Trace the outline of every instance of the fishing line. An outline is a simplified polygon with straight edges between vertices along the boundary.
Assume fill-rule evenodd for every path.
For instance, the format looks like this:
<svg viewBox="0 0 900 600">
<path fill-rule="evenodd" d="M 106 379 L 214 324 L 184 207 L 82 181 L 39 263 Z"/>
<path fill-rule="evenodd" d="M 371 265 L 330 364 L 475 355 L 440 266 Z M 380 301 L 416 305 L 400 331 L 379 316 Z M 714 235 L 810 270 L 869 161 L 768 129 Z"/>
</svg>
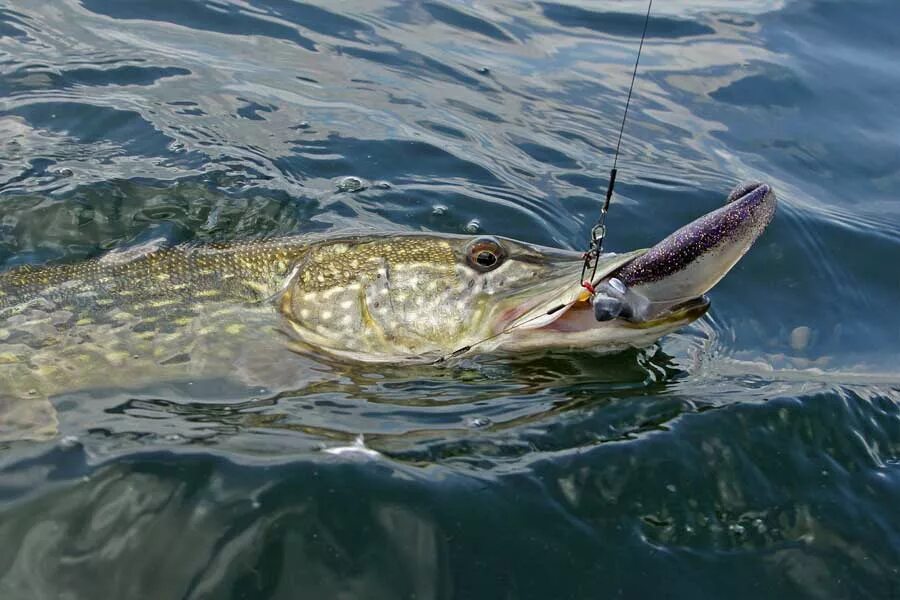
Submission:
<svg viewBox="0 0 900 600">
<path fill-rule="evenodd" d="M 613 193 L 617 172 L 617 164 L 625 125 L 636 79 L 641 54 L 645 39 L 652 7 L 652 0 L 649 1 L 626 102 L 615 151 L 613 164 L 610 174 L 609 183 L 599 219 L 592 229 L 589 250 L 583 254 L 584 261 L 580 279 L 581 284 L 592 296 L 596 293 L 593 284 L 606 231 L 606 218 Z M 517 328 L 566 308 L 566 304 L 560 304 L 543 313 L 538 314 L 524 321 L 508 327 L 492 335 L 457 349 L 449 354 L 441 356 L 430 364 L 439 364 L 468 352 L 476 345 L 482 344 L 508 333 Z M 590 280 L 585 280 L 585 274 L 588 268 L 592 268 L 592 274 Z"/>
<path fill-rule="evenodd" d="M 612 197 L 617 174 L 617 164 L 625 125 L 636 79 L 637 72 L 649 22 L 653 0 L 649 0 L 644 23 L 625 106 L 616 145 L 613 164 L 610 175 L 604 203 L 601 209 L 600 217 L 592 229 L 588 252 L 584 252 L 584 263 L 580 279 L 583 287 L 593 294 L 594 292 L 590 284 L 594 279 L 604 239 L 607 231 L 606 226 L 606 218 Z M 588 268 L 592 268 L 592 275 L 589 282 L 585 278 L 585 274 Z"/>
</svg>

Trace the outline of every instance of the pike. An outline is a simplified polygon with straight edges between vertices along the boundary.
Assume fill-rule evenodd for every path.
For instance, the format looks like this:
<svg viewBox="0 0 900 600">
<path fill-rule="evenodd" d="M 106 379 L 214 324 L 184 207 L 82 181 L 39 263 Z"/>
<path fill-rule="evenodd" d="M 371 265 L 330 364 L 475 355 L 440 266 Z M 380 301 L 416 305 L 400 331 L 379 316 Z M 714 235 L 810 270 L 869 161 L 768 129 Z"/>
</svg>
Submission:
<svg viewBox="0 0 900 600">
<path fill-rule="evenodd" d="M 650 249 L 601 256 L 588 292 L 576 282 L 584 261 L 581 253 L 532 245 L 504 238 L 430 234 L 342 235 L 320 238 L 290 238 L 227 244 L 177 246 L 130 255 L 120 252 L 75 264 L 15 268 L 0 274 L 0 439 L 38 438 L 56 435 L 57 421 L 50 399 L 64 393 L 102 389 L 134 390 L 159 382 L 234 377 L 236 356 L 254 354 L 277 364 L 281 353 L 290 351 L 351 361 L 394 363 L 432 363 L 451 357 L 481 353 L 520 353 L 559 348 L 587 348 L 603 353 L 645 346 L 702 316 L 710 306 L 705 294 L 732 268 L 764 230 L 774 215 L 776 199 L 768 184 L 747 184 L 733 191 L 726 205 L 677 230 Z"/>
</svg>

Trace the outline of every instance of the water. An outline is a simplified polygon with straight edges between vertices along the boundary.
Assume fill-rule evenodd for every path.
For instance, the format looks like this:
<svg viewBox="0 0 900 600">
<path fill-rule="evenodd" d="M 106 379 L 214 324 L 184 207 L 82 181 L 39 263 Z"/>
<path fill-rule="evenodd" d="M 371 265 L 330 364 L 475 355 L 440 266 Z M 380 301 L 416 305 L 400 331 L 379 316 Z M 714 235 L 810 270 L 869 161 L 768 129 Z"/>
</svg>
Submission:
<svg viewBox="0 0 900 600">
<path fill-rule="evenodd" d="M 653 348 L 609 358 L 567 353 L 521 359 L 482 359 L 446 369 L 355 367 L 284 356 L 258 357 L 269 386 L 244 390 L 214 380 L 126 393 L 112 389 L 55 398 L 65 436 L 51 443 L 11 444 L 0 450 L 0 589 L 4 598 L 219 598 L 308 597 L 313 598 L 900 597 L 900 371 L 900 276 L 900 144 L 899 7 L 892 1 L 700 0 L 656 3 L 624 143 L 607 248 L 625 250 L 648 245 L 720 203 L 733 185 L 748 178 L 769 181 L 782 201 L 775 221 L 753 250 L 713 292 L 710 316 Z M 5 267 L 76 260 L 143 244 L 256 237 L 358 225 L 452 232 L 486 232 L 575 249 L 587 238 L 603 193 L 645 9 L 643 2 L 297 2 L 290 0 L 8 0 L 0 5 L 0 259 Z"/>
</svg>

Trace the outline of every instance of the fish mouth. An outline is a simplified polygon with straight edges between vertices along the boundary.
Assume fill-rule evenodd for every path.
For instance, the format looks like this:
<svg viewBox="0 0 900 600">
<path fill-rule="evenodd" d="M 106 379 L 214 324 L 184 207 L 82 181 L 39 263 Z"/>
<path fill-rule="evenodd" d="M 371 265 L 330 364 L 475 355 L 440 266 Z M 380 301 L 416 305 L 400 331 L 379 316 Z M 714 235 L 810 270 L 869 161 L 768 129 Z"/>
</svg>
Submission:
<svg viewBox="0 0 900 600">
<path fill-rule="evenodd" d="M 529 290 L 527 299 L 516 302 L 513 307 L 506 310 L 500 317 L 498 331 L 525 330 L 533 330 L 549 327 L 567 315 L 570 311 L 590 308 L 591 292 L 581 282 L 583 263 L 581 259 L 574 260 L 570 258 L 564 262 L 557 263 L 553 270 L 561 274 Z M 623 254 L 620 261 L 623 265 L 644 252 L 637 251 L 631 253 Z M 593 288 L 603 280 L 605 273 L 597 273 L 591 282 Z"/>
<path fill-rule="evenodd" d="M 705 294 L 722 279 L 758 239 L 773 217 L 777 201 L 770 185 L 755 182 L 740 185 L 729 194 L 725 205 L 702 216 L 674 232 L 648 250 L 624 255 L 622 264 L 598 276 L 591 284 L 597 291 L 596 296 L 578 284 L 581 262 L 559 269 L 567 275 L 555 280 L 557 288 L 512 310 L 505 329 L 540 330 L 561 333 L 574 333 L 605 326 L 614 325 L 633 330 L 667 330 L 691 322 L 707 312 L 711 303 Z M 621 312 L 604 316 L 597 305 L 605 293 L 621 304 Z"/>
<path fill-rule="evenodd" d="M 589 293 L 587 298 L 563 305 L 557 312 L 546 316 L 545 320 L 532 320 L 524 319 L 514 328 L 529 329 L 536 329 L 548 332 L 565 334 L 581 332 L 603 326 L 596 320 Z M 626 317 L 618 317 L 610 324 L 633 330 L 667 329 L 689 323 L 703 316 L 709 309 L 711 304 L 708 296 L 702 295 L 669 307 L 647 319 L 637 320 Z"/>
<path fill-rule="evenodd" d="M 703 316 L 709 309 L 711 304 L 709 299 L 705 294 L 669 308 L 663 313 L 649 320 L 643 321 L 634 321 L 624 320 L 623 326 L 632 329 L 651 329 L 659 327 L 665 327 L 676 324 L 689 323 Z"/>
</svg>

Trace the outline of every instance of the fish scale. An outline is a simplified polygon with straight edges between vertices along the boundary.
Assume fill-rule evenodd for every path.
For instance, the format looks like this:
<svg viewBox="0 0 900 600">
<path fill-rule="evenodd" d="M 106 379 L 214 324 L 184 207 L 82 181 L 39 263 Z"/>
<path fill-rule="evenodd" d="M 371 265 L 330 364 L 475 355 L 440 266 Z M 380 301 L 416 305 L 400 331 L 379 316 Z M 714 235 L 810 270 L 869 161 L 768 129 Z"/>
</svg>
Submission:
<svg viewBox="0 0 900 600">
<path fill-rule="evenodd" d="M 120 386 L 132 387 L 159 380 L 180 380 L 225 373 L 242 345 L 250 344 L 254 335 L 267 339 L 273 336 L 266 330 L 279 322 L 275 310 L 264 301 L 275 293 L 308 245 L 291 241 L 174 247 L 135 257 L 111 253 L 99 259 L 72 264 L 15 268 L 0 275 L 0 398 L 19 400 L 17 411 L 27 421 L 30 411 L 20 409 L 30 403 L 41 414 L 40 401 L 65 391 Z M 17 419 L 5 417 L 8 426 Z"/>
<path fill-rule="evenodd" d="M 42 435 L 56 431 L 56 414 L 48 400 L 64 392 L 137 390 L 162 383 L 207 379 L 255 386 L 292 369 L 279 367 L 300 353 L 374 362 L 437 362 L 469 352 L 520 352 L 566 347 L 590 347 L 608 352 L 645 345 L 704 314 L 709 304 L 702 295 L 723 276 L 763 231 L 775 210 L 774 193 L 762 183 L 743 187 L 728 205 L 677 231 L 650 250 L 598 257 L 596 275 L 585 287 L 606 290 L 614 272 L 630 290 L 604 304 L 634 302 L 627 312 L 641 319 L 611 317 L 598 324 L 579 276 L 583 266 L 582 254 L 498 238 L 425 234 L 342 236 L 183 246 L 146 252 L 113 252 L 98 259 L 75 264 L 16 268 L 0 274 L 0 438 Z"/>
</svg>

